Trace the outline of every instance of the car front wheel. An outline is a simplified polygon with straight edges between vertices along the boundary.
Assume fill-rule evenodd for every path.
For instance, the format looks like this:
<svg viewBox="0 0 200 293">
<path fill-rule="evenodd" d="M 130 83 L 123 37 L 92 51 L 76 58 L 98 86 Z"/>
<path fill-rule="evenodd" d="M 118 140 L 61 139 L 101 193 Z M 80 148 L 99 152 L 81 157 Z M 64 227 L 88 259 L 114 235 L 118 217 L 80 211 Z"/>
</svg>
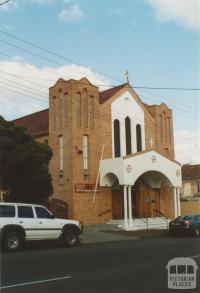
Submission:
<svg viewBox="0 0 200 293">
<path fill-rule="evenodd" d="M 7 251 L 15 251 L 19 250 L 22 246 L 23 242 L 23 237 L 21 233 L 17 231 L 9 231 L 11 232 L 6 232 L 6 233 L 3 238 L 3 248 Z"/>
<path fill-rule="evenodd" d="M 78 235 L 76 231 L 71 230 L 69 231 L 65 231 L 63 235 L 63 242 L 64 246 L 71 247 L 76 245 L 78 241 Z"/>
</svg>

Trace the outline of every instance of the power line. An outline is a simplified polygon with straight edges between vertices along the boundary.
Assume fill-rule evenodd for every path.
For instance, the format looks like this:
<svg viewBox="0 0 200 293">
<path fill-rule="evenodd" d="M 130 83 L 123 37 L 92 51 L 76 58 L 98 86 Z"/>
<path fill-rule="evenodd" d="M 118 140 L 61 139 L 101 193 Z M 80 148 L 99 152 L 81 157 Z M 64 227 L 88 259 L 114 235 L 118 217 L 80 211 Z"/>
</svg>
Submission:
<svg viewBox="0 0 200 293">
<path fill-rule="evenodd" d="M 5 43 L 10 45 L 11 46 L 17 47 L 16 48 L 29 53 L 32 54 L 34 54 L 34 56 L 38 56 L 43 59 L 48 60 L 48 62 L 52 62 L 56 63 L 54 61 L 50 60 L 50 59 L 39 55 L 22 48 L 11 43 L 1 40 L 0 41 L 5 42 Z M 143 87 L 133 86 L 133 89 L 141 89 L 145 90 L 150 89 L 178 89 L 176 88 L 159 88 L 147 87 Z M 183 90 L 199 90 L 197 89 L 190 89 L 186 88 Z M 50 73 L 53 73 L 60 76 L 60 75 L 53 71 Z M 4 55 L 9 56 L 9 55 L 3 53 Z M 103 86 L 109 86 L 107 85 L 100 85 Z M 21 88 L 19 88 L 23 90 L 25 89 Z M 187 105 L 183 105 L 186 107 L 187 107 Z M 75 82 L 76 84 L 79 82 Z M 27 88 L 29 87 L 25 86 L 23 87 L 27 87 Z M 60 63 L 57 64 L 61 65 Z M 36 91 L 35 89 L 32 90 Z M 173 101 L 176 103 L 178 102 Z M 183 111 L 182 108 L 181 110 Z M 181 89 L 183 89 L 182 87 Z M 189 112 L 188 110 L 187 112 Z"/>
<path fill-rule="evenodd" d="M 8 91 L 14 92 L 18 94 L 26 96 L 31 98 L 37 100 L 44 102 L 48 101 L 47 100 L 34 96 L 29 95 L 29 94 L 14 90 L 15 89 L 11 89 L 4 86 L 0 85 L 0 88 L 4 89 Z"/>
<path fill-rule="evenodd" d="M 40 97 L 48 98 L 48 95 L 47 97 L 46 93 L 40 91 L 35 88 L 28 86 L 17 83 L 14 81 L 7 78 L 1 76 L 1 79 L 3 79 L 7 82 L 2 82 L 5 84 L 13 87 L 27 92 L 27 88 L 29 93 L 33 94 L 37 93 L 37 96 L 42 96 Z M 178 111 L 182 111 L 193 115 L 195 113 L 193 112 L 185 109 L 181 109 L 179 105 L 179 107 L 175 105 L 174 106 L 173 102 L 171 107 L 174 109 L 176 108 L 180 110 Z M 147 96 L 143 94 L 140 94 L 140 96 L 157 102 L 161 100 L 154 98 Z M 0 72 L 6 73 L 5 72 L 0 70 Z M 127 87 L 129 88 L 128 84 Z M 43 87 L 46 88 L 47 90 L 47 87 Z M 10 75 L 13 76 L 13 74 Z M 17 76 L 15 75 L 14 75 L 15 77 Z M 86 85 L 86 83 L 83 84 Z"/>
<path fill-rule="evenodd" d="M 52 51 L 27 41 L 14 35 L 1 30 L 0 29 L 0 33 L 1 33 L 15 39 L 24 43 L 30 46 L 34 47 L 43 51 L 50 54 L 67 61 L 75 64 L 81 66 L 88 68 L 99 74 L 106 76 L 121 83 L 124 82 L 119 79 L 107 74 L 87 66 L 83 64 L 81 64 L 71 59 L 65 57 Z M 159 87 L 141 86 L 133 86 L 134 89 L 141 89 L 160 90 L 165 90 L 184 91 L 200 91 L 200 88 L 173 87 Z M 8 42 L 4 40 L 0 40 L 0 42 L 2 42 L 6 44 L 14 47 L 25 52 L 34 56 L 40 58 L 60 66 L 64 65 L 60 63 L 40 55 L 16 45 L 12 43 Z"/>
<path fill-rule="evenodd" d="M 31 46 L 41 50 L 45 52 L 55 56 L 68 62 L 71 62 L 79 66 L 87 67 L 89 66 L 87 66 L 69 58 L 67 58 L 57 53 L 42 47 L 38 45 L 34 44 L 14 35 L 1 30 L 0 29 L 0 33 L 1 33 L 15 39 L 24 43 Z M 93 71 L 97 73 L 108 77 L 109 78 L 110 78 L 119 82 L 123 82 L 121 80 L 106 73 L 104 73 L 100 71 L 93 68 L 91 68 Z"/>
<path fill-rule="evenodd" d="M 19 80 L 24 80 L 25 82 L 33 84 L 39 87 L 43 88 L 47 90 L 47 87 L 35 82 L 27 80 L 21 76 L 14 74 L 4 71 L 0 70 L 0 72 L 13 77 L 16 78 L 21 79 Z"/>
<path fill-rule="evenodd" d="M 9 2 L 11 0 L 7 0 L 2 3 L 0 3 L 0 6 L 5 4 Z"/>
<path fill-rule="evenodd" d="M 180 106 L 189 109 L 187 108 L 194 110 L 192 111 L 196 112 L 196 110 L 200 111 L 200 109 L 196 109 L 196 107 L 193 107 L 184 103 L 180 102 L 175 100 L 162 95 L 156 93 L 148 90 L 142 89 L 141 90 L 143 91 L 154 95 L 163 99 L 165 99 L 169 101 L 180 105 Z"/>
<path fill-rule="evenodd" d="M 13 81 L 8 79 L 1 76 L 0 77 L 0 82 L 2 78 L 4 80 L 8 83 L 12 85 L 10 86 L 15 86 L 15 84 L 16 84 L 23 87 L 24 88 L 32 91 L 36 91 L 38 93 L 42 96 L 46 97 L 47 95 L 47 93 L 42 92 L 39 90 L 37 90 L 31 87 L 24 85 L 23 85 L 19 83 L 13 82 Z M 5 83 L 4 81 L 1 82 Z"/>
</svg>

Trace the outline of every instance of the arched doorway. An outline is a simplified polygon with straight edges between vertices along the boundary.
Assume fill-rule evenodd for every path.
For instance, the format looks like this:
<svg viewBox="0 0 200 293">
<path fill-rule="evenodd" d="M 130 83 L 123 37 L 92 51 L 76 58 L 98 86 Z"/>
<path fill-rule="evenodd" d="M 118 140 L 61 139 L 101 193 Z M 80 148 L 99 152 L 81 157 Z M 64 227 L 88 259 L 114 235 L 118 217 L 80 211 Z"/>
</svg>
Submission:
<svg viewBox="0 0 200 293">
<path fill-rule="evenodd" d="M 131 195 L 132 199 L 132 211 L 133 217 L 157 217 L 166 216 L 169 214 L 169 210 L 172 206 L 171 201 L 173 201 L 173 192 L 172 185 L 168 178 L 160 172 L 154 171 L 148 171 L 140 176 L 132 187 Z M 168 203 L 168 206 L 165 204 Z"/>
<path fill-rule="evenodd" d="M 113 219 L 123 219 L 124 214 L 123 201 L 123 186 L 119 185 L 119 181 L 116 175 L 112 173 L 109 173 L 105 175 L 103 179 L 103 184 L 108 187 L 111 187 L 112 197 L 112 207 Z"/>
</svg>

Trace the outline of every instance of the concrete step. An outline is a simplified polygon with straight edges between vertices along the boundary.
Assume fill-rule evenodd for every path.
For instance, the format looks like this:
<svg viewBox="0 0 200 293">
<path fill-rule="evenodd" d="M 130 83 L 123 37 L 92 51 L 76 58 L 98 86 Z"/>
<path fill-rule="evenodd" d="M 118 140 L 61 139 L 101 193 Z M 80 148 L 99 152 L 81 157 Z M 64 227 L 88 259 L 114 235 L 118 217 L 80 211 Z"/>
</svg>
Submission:
<svg viewBox="0 0 200 293">
<path fill-rule="evenodd" d="M 147 218 L 149 219 L 143 218 L 144 219 L 139 218 L 137 219 L 133 219 L 132 223 L 132 227 L 129 227 L 129 230 L 146 230 L 147 228 L 150 229 L 168 229 L 168 221 L 164 218 Z M 124 228 L 124 220 L 122 219 L 120 220 L 111 220 L 107 222 L 107 224 L 112 225 L 116 225 L 117 227 Z M 147 219 L 148 221 L 148 226 L 147 223 Z"/>
</svg>

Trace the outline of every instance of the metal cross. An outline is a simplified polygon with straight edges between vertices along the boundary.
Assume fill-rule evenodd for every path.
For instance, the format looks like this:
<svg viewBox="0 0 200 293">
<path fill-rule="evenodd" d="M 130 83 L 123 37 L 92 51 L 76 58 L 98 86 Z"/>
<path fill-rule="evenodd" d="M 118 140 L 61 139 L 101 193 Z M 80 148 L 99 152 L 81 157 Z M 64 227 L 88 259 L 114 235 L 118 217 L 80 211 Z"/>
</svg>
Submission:
<svg viewBox="0 0 200 293">
<path fill-rule="evenodd" d="M 130 77 L 128 70 L 125 72 L 125 75 L 127 79 L 127 83 L 129 83 L 129 75 Z"/>
</svg>

